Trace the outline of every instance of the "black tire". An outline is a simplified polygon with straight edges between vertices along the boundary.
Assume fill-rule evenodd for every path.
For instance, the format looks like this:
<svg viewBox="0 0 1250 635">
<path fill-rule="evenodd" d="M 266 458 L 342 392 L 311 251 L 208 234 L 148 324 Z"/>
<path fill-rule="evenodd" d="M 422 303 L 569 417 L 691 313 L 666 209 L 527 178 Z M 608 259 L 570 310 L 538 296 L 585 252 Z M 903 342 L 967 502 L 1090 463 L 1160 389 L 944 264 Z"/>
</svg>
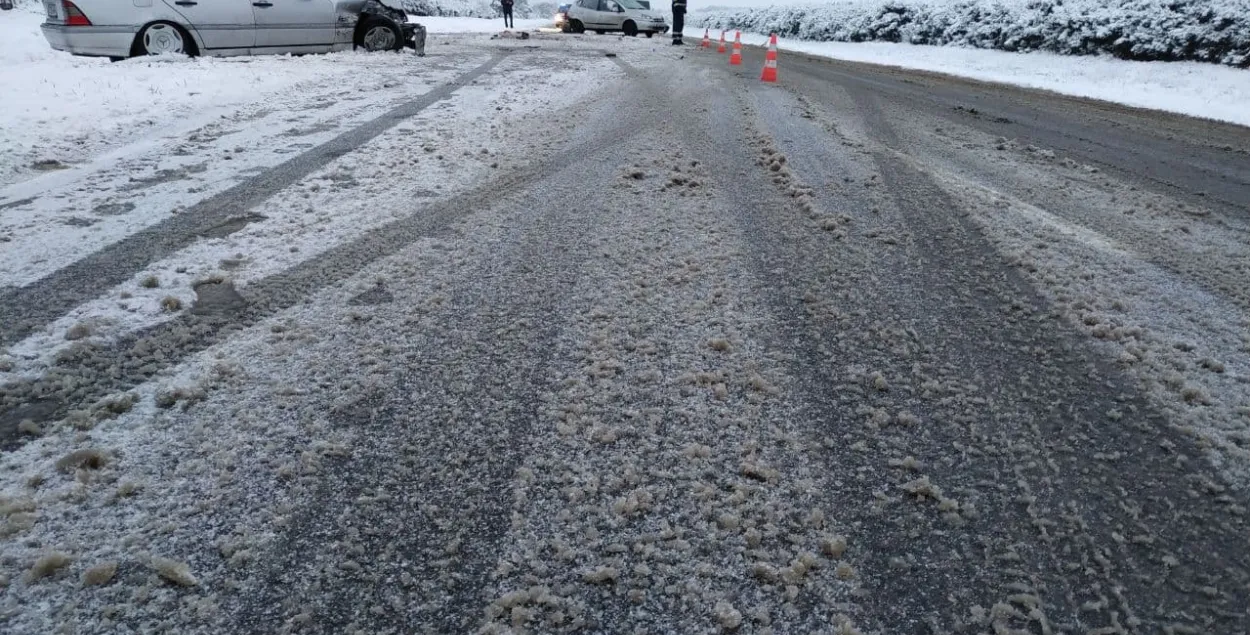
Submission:
<svg viewBox="0 0 1250 635">
<path fill-rule="evenodd" d="M 622 28 L 624 35 L 630 37 L 636 37 L 638 34 L 638 28 L 636 23 L 632 20 L 628 20 L 623 24 Z"/>
<path fill-rule="evenodd" d="M 577 34 L 581 34 L 585 32 L 585 26 L 581 21 L 577 20 L 571 20 L 569 25 L 569 29 L 571 33 Z"/>
<path fill-rule="evenodd" d="M 598 35 L 603 35 L 607 32 L 604 30 L 600 30 L 598 29 L 594 32 Z"/>
<path fill-rule="evenodd" d="M 382 18 L 368 17 L 355 32 L 354 43 L 354 48 L 363 48 L 368 52 L 387 51 L 402 51 L 404 41 L 402 31 L 392 22 Z"/>
<path fill-rule="evenodd" d="M 139 31 L 132 45 L 131 56 L 142 56 L 158 54 L 162 51 L 150 51 L 147 43 L 148 37 L 158 31 L 169 29 L 181 38 L 183 49 L 181 53 L 193 57 L 199 54 L 195 41 L 186 29 L 175 23 L 167 21 L 157 21 L 146 25 Z"/>
<path fill-rule="evenodd" d="M 647 38 L 652 38 L 655 34 L 656 33 L 652 31 L 649 31 L 645 33 Z"/>
</svg>

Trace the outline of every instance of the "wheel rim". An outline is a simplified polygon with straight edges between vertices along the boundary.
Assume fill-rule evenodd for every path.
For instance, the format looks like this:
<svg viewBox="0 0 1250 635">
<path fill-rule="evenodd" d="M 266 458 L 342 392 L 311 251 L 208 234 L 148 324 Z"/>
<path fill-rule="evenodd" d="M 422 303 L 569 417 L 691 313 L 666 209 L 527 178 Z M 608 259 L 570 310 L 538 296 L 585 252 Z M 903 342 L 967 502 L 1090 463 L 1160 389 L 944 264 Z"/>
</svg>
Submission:
<svg viewBox="0 0 1250 635">
<path fill-rule="evenodd" d="M 155 24 L 148 27 L 144 34 L 144 46 L 149 55 L 172 54 L 185 54 L 185 43 L 181 31 L 172 25 L 164 24 Z"/>
<path fill-rule="evenodd" d="M 366 31 L 363 40 L 366 49 L 371 51 L 386 50 L 394 47 L 396 40 L 392 29 L 385 26 L 374 26 Z"/>
</svg>

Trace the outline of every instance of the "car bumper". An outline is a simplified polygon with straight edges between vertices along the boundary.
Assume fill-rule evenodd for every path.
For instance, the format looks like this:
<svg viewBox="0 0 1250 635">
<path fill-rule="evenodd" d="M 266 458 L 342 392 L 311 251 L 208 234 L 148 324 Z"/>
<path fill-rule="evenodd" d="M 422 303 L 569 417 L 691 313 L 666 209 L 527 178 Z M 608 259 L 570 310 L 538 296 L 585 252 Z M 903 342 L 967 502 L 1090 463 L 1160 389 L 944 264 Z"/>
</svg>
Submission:
<svg viewBox="0 0 1250 635">
<path fill-rule="evenodd" d="M 652 26 L 649 30 L 656 33 L 663 34 L 668 33 L 670 27 L 665 24 L 663 25 L 656 25 Z"/>
<path fill-rule="evenodd" d="M 420 56 L 424 56 L 426 43 L 427 30 L 425 26 L 417 23 L 410 23 L 407 22 L 400 24 L 404 35 L 404 46 L 411 48 Z"/>
<path fill-rule="evenodd" d="M 54 50 L 69 52 L 76 55 L 122 57 L 128 57 L 135 37 L 135 28 L 128 26 L 75 26 L 71 27 L 46 23 L 40 26 L 44 36 Z"/>
</svg>

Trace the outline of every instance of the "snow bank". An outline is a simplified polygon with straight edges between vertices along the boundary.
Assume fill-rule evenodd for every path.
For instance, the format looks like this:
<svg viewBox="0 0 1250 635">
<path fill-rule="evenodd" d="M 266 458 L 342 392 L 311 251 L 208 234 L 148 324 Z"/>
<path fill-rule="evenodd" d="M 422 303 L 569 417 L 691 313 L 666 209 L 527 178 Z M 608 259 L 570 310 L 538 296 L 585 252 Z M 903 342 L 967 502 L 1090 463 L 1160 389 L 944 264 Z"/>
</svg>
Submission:
<svg viewBox="0 0 1250 635">
<path fill-rule="evenodd" d="M 852 0 L 834 4 L 802 6 L 776 6 L 707 12 L 691 16 L 695 26 L 777 34 L 804 40 L 832 42 L 863 42 L 874 41 L 934 45 L 950 45 L 1015 52 L 1043 51 L 1067 55 L 1109 54 L 1121 59 L 1144 61 L 1199 61 L 1250 69 L 1250 0 L 972 0 L 949 3 L 920 0 Z"/>
</svg>

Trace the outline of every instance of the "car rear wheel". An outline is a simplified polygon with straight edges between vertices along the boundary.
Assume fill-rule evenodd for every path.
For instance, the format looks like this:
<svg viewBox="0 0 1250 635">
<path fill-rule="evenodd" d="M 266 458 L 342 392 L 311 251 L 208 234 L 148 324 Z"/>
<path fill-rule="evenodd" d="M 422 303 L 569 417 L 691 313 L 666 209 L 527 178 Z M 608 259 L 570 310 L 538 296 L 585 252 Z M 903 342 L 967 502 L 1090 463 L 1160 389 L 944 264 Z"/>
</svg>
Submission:
<svg viewBox="0 0 1250 635">
<path fill-rule="evenodd" d="M 186 32 L 178 25 L 168 22 L 155 22 L 144 27 L 137 37 L 134 51 L 136 55 L 159 55 L 166 54 L 195 55 L 194 43 Z"/>
<path fill-rule="evenodd" d="M 356 46 L 371 52 L 394 50 L 401 49 L 402 37 L 394 25 L 387 21 L 376 19 L 369 19 L 358 32 Z"/>
<path fill-rule="evenodd" d="M 635 22 L 631 20 L 624 23 L 622 28 L 624 35 L 631 37 L 637 36 L 638 32 L 638 28 Z"/>
<path fill-rule="evenodd" d="M 653 31 L 650 31 L 646 32 L 646 37 L 648 38 L 652 38 L 655 34 L 655 32 Z"/>
<path fill-rule="evenodd" d="M 576 34 L 580 34 L 585 32 L 585 26 L 581 21 L 577 20 L 572 20 L 569 25 L 569 29 L 572 33 Z"/>
</svg>

